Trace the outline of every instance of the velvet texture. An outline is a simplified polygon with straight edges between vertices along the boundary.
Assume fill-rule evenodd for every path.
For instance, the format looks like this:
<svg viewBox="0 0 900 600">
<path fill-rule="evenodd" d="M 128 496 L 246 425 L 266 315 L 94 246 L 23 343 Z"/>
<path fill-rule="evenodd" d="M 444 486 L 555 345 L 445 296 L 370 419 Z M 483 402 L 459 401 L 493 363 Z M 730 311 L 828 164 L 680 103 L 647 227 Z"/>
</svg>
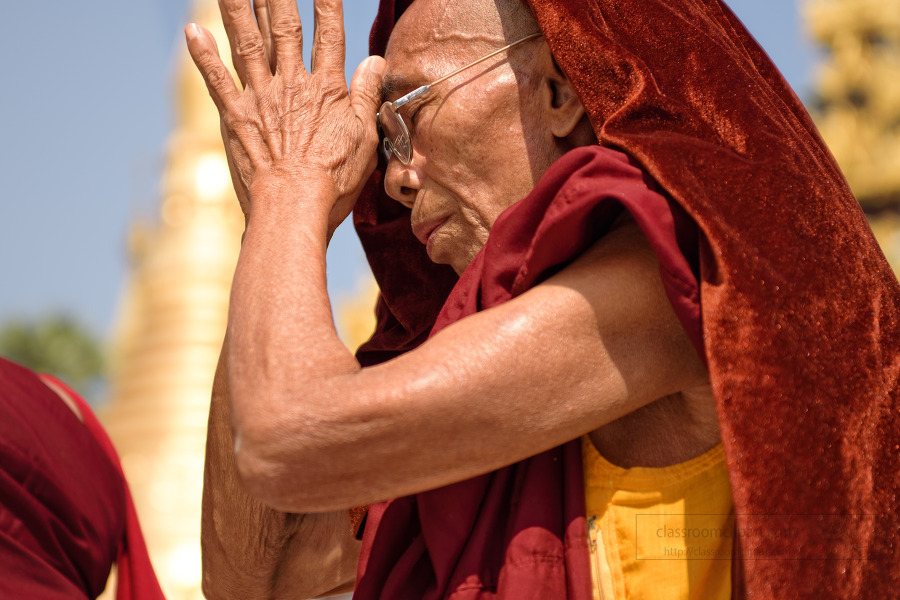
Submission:
<svg viewBox="0 0 900 600">
<path fill-rule="evenodd" d="M 52 380 L 68 391 L 83 415 L 83 423 L 43 381 L 31 371 L 0 358 L 0 563 L 3 567 L 0 579 L 0 598 L 61 599 L 95 598 L 104 589 L 113 561 L 118 565 L 117 600 L 160 600 L 164 598 L 149 560 L 130 495 L 112 445 L 87 404 L 76 393 L 57 380 Z"/>
<path fill-rule="evenodd" d="M 534 0 L 530 3 L 556 60 L 580 94 L 601 145 L 626 153 L 699 228 L 699 311 L 693 322 L 689 314 L 691 290 L 669 296 L 688 331 L 702 326 L 702 343 L 714 390 L 736 507 L 738 536 L 734 597 L 890 597 L 900 585 L 900 521 L 895 506 L 900 486 L 900 419 L 897 412 L 898 332 L 900 289 L 843 177 L 802 106 L 768 58 L 729 10 L 717 0 Z M 409 213 L 385 197 L 377 173 L 357 207 L 355 223 L 382 291 L 376 335 L 359 356 L 368 365 L 414 347 L 428 335 L 455 277 L 431 264 L 409 231 Z M 377 585 L 389 585 L 407 567 L 411 583 L 381 597 L 445 597 L 468 586 L 489 596 L 515 562 L 475 571 L 464 555 L 481 551 L 466 545 L 455 558 L 435 554 L 427 532 L 440 529 L 440 515 L 420 510 L 432 496 L 444 494 L 462 511 L 479 509 L 477 494 L 457 495 L 466 482 L 378 507 L 367 529 L 360 583 L 362 598 L 377 597 Z M 480 260 L 462 278 L 444 310 L 449 322 L 483 306 L 471 299 L 500 297 L 516 286 L 486 277 L 483 269 L 504 253 L 489 255 L 497 225 Z M 532 501 L 515 477 L 497 484 L 515 490 L 516 507 L 494 513 L 494 536 L 482 546 L 510 557 L 516 513 Z M 563 553 L 566 574 L 515 571 L 536 587 L 545 575 L 556 580 L 553 597 L 582 597 L 571 575 L 584 568 L 579 552 Z M 372 31 L 371 51 L 381 54 L 393 23 L 407 5 L 384 0 Z M 578 519 L 560 508 L 565 517 L 558 525 L 540 524 L 564 551 L 581 543 L 565 534 Z M 563 475 L 573 472 L 564 447 L 555 451 L 562 498 L 571 498 L 579 484 Z M 419 544 L 416 565 L 401 561 Z M 511 468 L 527 471 L 540 456 Z M 544 238 L 551 248 L 565 237 Z M 392 567 L 379 552 L 397 559 Z"/>
</svg>

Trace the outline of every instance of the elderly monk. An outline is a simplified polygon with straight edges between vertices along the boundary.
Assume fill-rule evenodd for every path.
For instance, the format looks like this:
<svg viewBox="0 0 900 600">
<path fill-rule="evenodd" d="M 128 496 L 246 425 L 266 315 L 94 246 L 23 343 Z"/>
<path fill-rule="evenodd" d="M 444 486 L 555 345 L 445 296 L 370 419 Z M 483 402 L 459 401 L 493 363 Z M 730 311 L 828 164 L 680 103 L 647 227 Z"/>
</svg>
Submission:
<svg viewBox="0 0 900 600">
<path fill-rule="evenodd" d="M 900 431 L 896 411 L 900 290 L 838 170 L 796 98 L 734 16 L 717 0 L 534 0 L 529 8 L 515 0 L 383 1 L 372 35 L 372 53 L 345 88 L 341 2 L 318 0 L 311 73 L 301 65 L 301 24 L 292 0 L 219 1 L 243 90 L 229 77 L 210 34 L 193 24 L 186 29 L 189 49 L 220 111 L 233 177 L 247 223 L 232 293 L 229 328 L 213 392 L 204 501 L 204 588 L 209 597 L 304 597 L 354 588 L 356 598 L 710 598 L 884 595 L 898 584 L 896 493 Z M 325 250 L 331 234 L 355 204 L 356 226 L 382 291 L 377 333 L 354 359 L 336 338 L 325 283 Z M 368 506 L 361 547 L 354 538 L 356 506 Z"/>
</svg>

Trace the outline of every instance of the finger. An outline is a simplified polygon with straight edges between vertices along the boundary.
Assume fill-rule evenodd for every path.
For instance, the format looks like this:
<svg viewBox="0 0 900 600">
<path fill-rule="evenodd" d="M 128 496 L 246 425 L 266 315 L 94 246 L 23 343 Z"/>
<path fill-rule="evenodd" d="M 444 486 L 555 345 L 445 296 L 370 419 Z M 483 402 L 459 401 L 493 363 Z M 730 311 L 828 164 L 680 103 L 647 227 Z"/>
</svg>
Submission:
<svg viewBox="0 0 900 600">
<path fill-rule="evenodd" d="M 343 73 L 345 58 L 345 43 L 342 4 L 341 0 L 315 0 L 315 28 L 311 61 L 311 67 L 313 74 L 320 70 L 338 73 Z"/>
<path fill-rule="evenodd" d="M 229 45 L 231 52 L 232 64 L 242 86 L 246 87 L 248 78 L 246 72 L 246 68 L 242 59 L 235 50 L 237 44 L 233 37 L 233 25 L 228 13 L 220 9 L 222 19 L 224 28 L 229 41 Z"/>
<path fill-rule="evenodd" d="M 349 90 L 350 102 L 355 115 L 365 127 L 367 135 L 373 142 L 377 144 L 376 116 L 381 98 L 381 85 L 386 64 L 384 59 L 379 56 L 370 56 L 359 64 L 351 80 Z"/>
<path fill-rule="evenodd" d="M 195 24 L 189 24 L 185 29 L 186 36 L 189 53 L 207 85 L 210 95 L 221 113 L 239 98 L 240 93 L 231 75 L 221 59 L 214 38 L 210 32 Z"/>
<path fill-rule="evenodd" d="M 283 69 L 296 69 L 302 67 L 302 26 L 298 11 L 296 0 L 268 0 L 271 12 L 271 26 L 278 66 Z"/>
<path fill-rule="evenodd" d="M 271 27 L 270 13 L 267 0 L 254 0 L 253 7 L 257 22 L 263 42 L 264 47 L 270 70 L 273 75 L 276 71 L 276 57 Z"/>
<path fill-rule="evenodd" d="M 250 4 L 250 0 L 219 0 L 219 7 L 232 50 L 232 58 L 243 84 L 259 88 L 271 78 L 271 73 L 266 55 L 262 37 Z"/>
</svg>

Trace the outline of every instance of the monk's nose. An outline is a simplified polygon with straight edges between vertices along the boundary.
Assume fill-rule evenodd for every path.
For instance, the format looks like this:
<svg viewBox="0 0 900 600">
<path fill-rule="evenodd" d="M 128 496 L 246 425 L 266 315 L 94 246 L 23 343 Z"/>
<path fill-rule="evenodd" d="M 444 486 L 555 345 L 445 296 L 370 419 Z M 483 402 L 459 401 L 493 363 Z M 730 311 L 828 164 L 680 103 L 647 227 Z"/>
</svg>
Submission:
<svg viewBox="0 0 900 600">
<path fill-rule="evenodd" d="M 393 199 L 411 209 L 413 205 L 418 191 L 422 187 L 423 175 L 417 164 L 415 152 L 409 164 L 404 165 L 396 156 L 392 156 L 388 163 L 384 184 L 386 193 Z"/>
</svg>

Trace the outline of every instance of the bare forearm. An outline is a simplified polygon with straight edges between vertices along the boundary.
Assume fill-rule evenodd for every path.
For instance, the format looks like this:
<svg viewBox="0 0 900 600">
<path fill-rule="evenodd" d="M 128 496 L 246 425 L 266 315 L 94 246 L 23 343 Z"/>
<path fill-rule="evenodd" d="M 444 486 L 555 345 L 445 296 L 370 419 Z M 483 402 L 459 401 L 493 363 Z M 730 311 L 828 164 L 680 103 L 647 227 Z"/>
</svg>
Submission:
<svg viewBox="0 0 900 600">
<path fill-rule="evenodd" d="M 203 588 L 205 596 L 211 600 L 221 598 L 266 598 L 281 597 L 280 591 L 290 589 L 290 597 L 312 597 L 353 580 L 358 544 L 351 535 L 349 515 L 344 511 L 314 515 L 302 515 L 280 512 L 265 506 L 247 494 L 238 480 L 234 462 L 226 383 L 228 341 L 226 340 L 215 377 L 209 421 L 204 479 L 202 524 Z"/>
<path fill-rule="evenodd" d="M 262 505 L 247 494 L 237 480 L 232 452 L 232 440 L 226 395 L 227 349 L 229 344 L 226 340 L 215 377 L 209 418 L 204 479 L 202 523 L 203 577 L 204 592 L 207 598 L 268 597 L 278 565 L 280 550 L 295 531 L 298 520 L 296 516 L 277 512 Z"/>
<path fill-rule="evenodd" d="M 298 198 L 277 196 L 291 194 L 282 187 L 257 192 L 257 201 L 245 235 L 232 289 L 229 325 L 231 336 L 229 382 L 232 425 L 236 438 L 235 452 L 239 470 L 253 493 L 264 491 L 253 489 L 254 481 L 270 479 L 252 477 L 269 466 L 266 460 L 269 442 L 276 441 L 277 423 L 298 410 L 307 416 L 311 435 L 315 435 L 316 414 L 328 409 L 317 400 L 325 395 L 317 393 L 340 377 L 358 372 L 360 366 L 340 341 L 335 330 L 326 286 L 325 259 L 327 228 L 327 211 L 316 207 L 328 205 L 327 191 L 299 185 Z M 290 435 L 296 444 L 302 443 L 302 431 L 293 430 Z"/>
<path fill-rule="evenodd" d="M 615 230 L 562 272 L 518 297 L 447 327 L 415 350 L 377 366 L 361 370 L 341 362 L 344 350 L 334 351 L 330 316 L 308 326 L 319 338 L 303 338 L 303 346 L 284 344 L 264 351 L 292 353 L 299 375 L 282 374 L 234 401 L 246 403 L 254 391 L 270 414 L 255 437 L 260 466 L 250 465 L 251 494 L 272 506 L 291 511 L 325 511 L 401 496 L 451 483 L 509 464 L 593 430 L 662 397 L 706 383 L 705 371 L 666 299 L 653 251 L 635 224 Z M 311 263 L 308 257 L 260 262 L 277 288 L 285 281 L 271 265 L 296 273 Z M 275 315 L 278 308 L 262 305 L 253 312 Z M 268 354 L 270 363 L 284 363 L 286 359 Z M 297 348 L 310 348 L 307 355 L 297 355 Z M 294 285 L 303 278 L 295 274 L 289 280 Z M 308 306 L 299 314 L 312 314 Z M 324 282 L 318 290 L 324 299 Z"/>
<path fill-rule="evenodd" d="M 272 457 L 303 446 L 302 439 L 319 435 L 329 427 L 310 425 L 309 413 L 321 415 L 336 407 L 334 399 L 347 397 L 320 392 L 344 375 L 358 372 L 359 366 L 335 335 L 325 284 L 324 256 L 328 230 L 345 218 L 376 165 L 378 141 L 376 119 L 385 60 L 372 56 L 359 66 L 348 88 L 344 73 L 343 12 L 341 2 L 316 2 L 317 32 L 313 45 L 316 66 L 311 73 L 303 67 L 301 25 L 295 1 L 270 0 L 271 15 L 279 27 L 258 21 L 249 0 L 219 0 L 225 27 L 238 60 L 233 61 L 242 83 L 239 89 L 221 58 L 213 34 L 192 23 L 185 30 L 189 50 L 220 113 L 232 174 L 248 223 L 234 282 L 229 319 L 230 342 L 229 417 L 234 437 L 235 469 L 253 495 L 280 507 L 283 485 L 267 483 L 289 480 L 306 464 Z M 329 474 L 335 471 L 321 452 L 309 459 Z M 314 476 L 310 484 L 315 487 L 323 477 Z"/>
</svg>

